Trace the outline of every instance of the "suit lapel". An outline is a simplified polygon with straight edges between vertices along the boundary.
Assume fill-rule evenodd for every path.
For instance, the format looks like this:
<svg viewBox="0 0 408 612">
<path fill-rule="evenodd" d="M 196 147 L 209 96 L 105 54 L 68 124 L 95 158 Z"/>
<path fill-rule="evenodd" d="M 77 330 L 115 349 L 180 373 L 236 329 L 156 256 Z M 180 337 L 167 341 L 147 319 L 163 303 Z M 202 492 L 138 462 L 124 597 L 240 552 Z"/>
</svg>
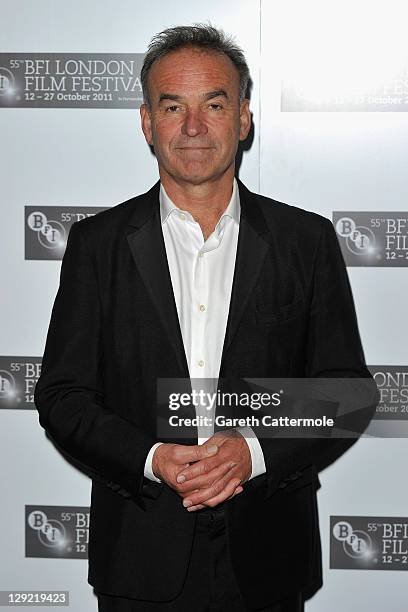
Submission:
<svg viewBox="0 0 408 612">
<path fill-rule="evenodd" d="M 173 347 L 180 370 L 180 378 L 189 378 L 189 372 L 170 275 L 160 218 L 159 189 L 161 183 L 157 182 L 149 191 L 138 199 L 129 224 L 131 227 L 127 237 L 134 261 L 154 304 L 163 327 Z M 263 215 L 253 194 L 238 180 L 241 209 L 240 225 L 229 312 L 221 360 L 219 377 L 223 375 L 226 355 L 236 332 L 242 315 L 257 279 L 268 248 L 268 242 L 266 238 L 268 231 Z"/>
<path fill-rule="evenodd" d="M 220 367 L 219 377 L 223 376 L 226 356 L 239 325 L 240 320 L 259 275 L 265 257 L 268 249 L 268 229 L 264 217 L 254 196 L 238 178 L 239 191 L 241 208 L 241 213 L 237 249 L 230 305 Z"/>
<path fill-rule="evenodd" d="M 189 373 L 172 285 L 161 225 L 159 202 L 159 192 L 160 184 L 158 181 L 152 188 L 141 200 L 132 215 L 131 223 L 133 230 L 126 236 L 137 268 L 155 307 L 163 327 L 173 347 L 180 370 L 180 378 L 189 378 Z"/>
</svg>

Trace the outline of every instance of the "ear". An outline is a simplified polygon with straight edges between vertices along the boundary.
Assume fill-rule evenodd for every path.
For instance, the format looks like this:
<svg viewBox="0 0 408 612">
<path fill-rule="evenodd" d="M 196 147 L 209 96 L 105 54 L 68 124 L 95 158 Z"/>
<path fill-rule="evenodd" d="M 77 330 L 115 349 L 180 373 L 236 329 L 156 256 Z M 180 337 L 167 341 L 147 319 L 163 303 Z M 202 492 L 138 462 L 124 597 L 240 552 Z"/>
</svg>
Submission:
<svg viewBox="0 0 408 612">
<path fill-rule="evenodd" d="M 143 103 L 140 108 L 141 124 L 142 130 L 146 140 L 149 145 L 153 145 L 152 135 L 151 122 L 151 117 L 149 108 L 147 104 Z"/>
<path fill-rule="evenodd" d="M 239 139 L 244 140 L 246 139 L 250 130 L 251 124 L 251 113 L 249 109 L 249 99 L 244 99 L 240 104 L 240 135 Z"/>
</svg>

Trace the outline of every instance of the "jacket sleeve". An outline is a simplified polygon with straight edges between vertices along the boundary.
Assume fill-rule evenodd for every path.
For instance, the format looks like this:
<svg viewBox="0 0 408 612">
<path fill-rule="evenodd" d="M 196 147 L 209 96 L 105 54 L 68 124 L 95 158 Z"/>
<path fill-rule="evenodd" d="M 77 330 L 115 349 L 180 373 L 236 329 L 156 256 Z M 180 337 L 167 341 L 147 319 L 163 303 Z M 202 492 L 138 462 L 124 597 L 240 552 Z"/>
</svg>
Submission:
<svg viewBox="0 0 408 612">
<path fill-rule="evenodd" d="M 346 268 L 336 234 L 332 224 L 329 220 L 323 219 L 320 237 L 315 257 L 307 336 L 305 378 L 321 377 L 335 379 L 352 378 L 360 380 L 340 382 L 339 386 L 347 390 L 347 383 L 354 397 L 357 392 L 357 409 L 342 417 L 342 430 L 354 432 L 352 436 L 338 437 L 291 438 L 279 437 L 259 439 L 265 457 L 267 482 L 267 497 L 273 494 L 284 482 L 303 475 L 301 470 L 313 465 L 318 471 L 335 460 L 353 445 L 368 426 L 375 412 L 379 397 L 378 389 L 365 363 L 365 359 L 359 333 L 353 298 Z"/>
<path fill-rule="evenodd" d="M 125 497 L 132 497 L 143 509 L 144 465 L 147 454 L 156 440 L 132 422 L 114 413 L 104 405 L 103 378 L 103 347 L 101 334 L 102 318 L 100 299 L 94 265 L 86 241 L 85 227 L 80 221 L 71 226 L 61 267 L 59 288 L 53 305 L 43 358 L 41 374 L 35 389 L 34 397 L 40 423 L 64 455 L 93 479 L 103 483 Z"/>
</svg>

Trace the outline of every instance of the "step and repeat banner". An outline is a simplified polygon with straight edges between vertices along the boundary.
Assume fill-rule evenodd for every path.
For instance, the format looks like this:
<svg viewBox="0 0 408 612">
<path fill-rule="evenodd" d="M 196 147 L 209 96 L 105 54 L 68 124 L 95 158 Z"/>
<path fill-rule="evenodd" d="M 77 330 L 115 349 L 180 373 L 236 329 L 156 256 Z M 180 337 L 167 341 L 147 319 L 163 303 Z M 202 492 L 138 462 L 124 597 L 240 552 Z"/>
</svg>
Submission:
<svg viewBox="0 0 408 612">
<path fill-rule="evenodd" d="M 168 26 L 210 21 L 234 36 L 246 54 L 252 75 L 251 105 L 254 127 L 250 145 L 244 149 L 238 176 L 254 191 L 323 215 L 333 222 L 350 276 L 367 363 L 382 394 L 375 418 L 375 436 L 361 439 L 344 456 L 320 474 L 319 515 L 323 552 L 324 587 L 306 604 L 306 612 L 408 612 L 408 490 L 406 483 L 408 416 L 408 359 L 406 325 L 408 246 L 408 155 L 408 49 L 405 32 L 408 11 L 403 2 L 347 2 L 248 0 L 208 0 L 203 8 L 186 1 L 160 2 L 73 0 L 67 4 L 57 0 L 0 0 L 2 31 L 0 41 L 1 235 L 0 248 L 2 267 L 0 362 L 0 455 L 2 494 L 0 509 L 0 608 L 66 606 L 77 612 L 97 611 L 97 599 L 87 580 L 87 554 L 91 481 L 63 459 L 40 427 L 33 397 L 68 233 L 73 223 L 147 190 L 158 179 L 157 164 L 141 133 L 139 108 L 142 101 L 140 70 L 150 37 Z M 36 605 L 12 593 L 38 593 Z"/>
</svg>

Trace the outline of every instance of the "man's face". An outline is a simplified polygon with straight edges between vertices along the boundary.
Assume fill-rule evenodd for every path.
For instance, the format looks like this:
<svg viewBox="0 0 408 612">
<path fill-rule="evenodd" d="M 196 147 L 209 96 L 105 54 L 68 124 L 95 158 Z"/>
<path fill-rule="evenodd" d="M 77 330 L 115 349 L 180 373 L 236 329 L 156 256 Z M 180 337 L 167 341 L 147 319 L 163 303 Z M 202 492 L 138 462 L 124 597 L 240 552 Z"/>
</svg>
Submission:
<svg viewBox="0 0 408 612">
<path fill-rule="evenodd" d="M 251 120 L 248 100 L 239 103 L 239 75 L 237 69 L 228 57 L 221 53 L 194 48 L 184 48 L 172 52 L 159 59 L 152 65 L 149 75 L 149 90 L 151 105 L 150 110 L 144 103 L 141 108 L 142 128 L 147 142 L 153 145 L 158 162 L 161 176 L 165 173 L 177 182 L 187 182 L 196 185 L 219 178 L 226 170 L 234 168 L 235 157 L 239 140 L 244 140 L 248 135 Z"/>
</svg>

